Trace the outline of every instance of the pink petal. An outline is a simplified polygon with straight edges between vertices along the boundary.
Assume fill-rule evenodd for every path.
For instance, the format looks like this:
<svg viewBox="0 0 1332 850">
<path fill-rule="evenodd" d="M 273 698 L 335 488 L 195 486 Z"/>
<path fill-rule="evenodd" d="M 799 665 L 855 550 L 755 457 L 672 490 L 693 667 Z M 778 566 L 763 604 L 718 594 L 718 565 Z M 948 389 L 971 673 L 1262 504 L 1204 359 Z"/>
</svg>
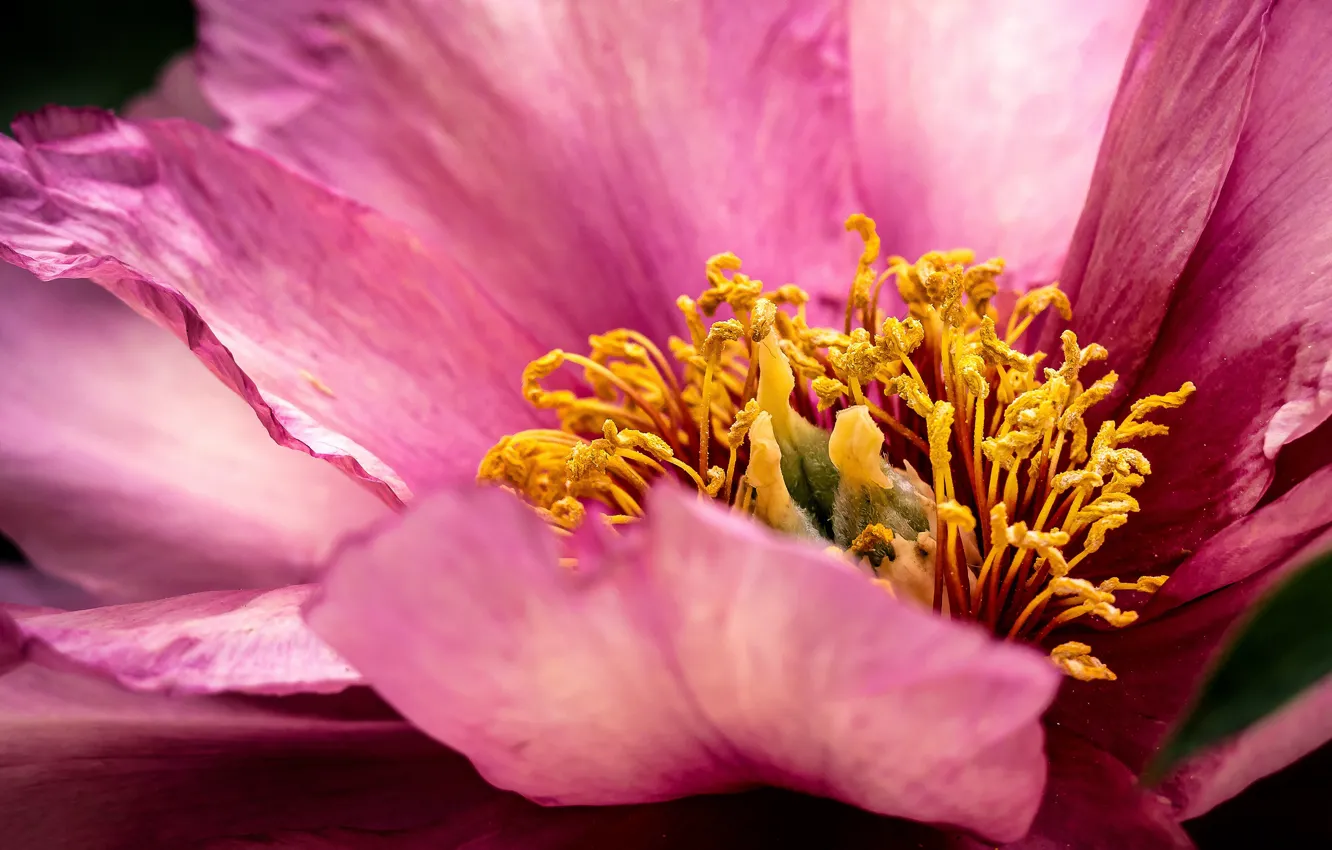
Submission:
<svg viewBox="0 0 1332 850">
<path fill-rule="evenodd" d="M 186 53 L 172 58 L 162 70 L 153 89 L 137 97 L 128 103 L 122 112 L 126 117 L 137 120 L 161 118 L 186 118 L 208 127 L 221 127 L 224 122 L 203 95 L 198 76 L 197 61 L 192 54 Z"/>
<path fill-rule="evenodd" d="M 68 610 L 90 607 L 95 604 L 87 594 L 79 588 L 32 568 L 22 566 L 0 565 L 0 606 L 19 606 Z"/>
<path fill-rule="evenodd" d="M 1273 11 L 1247 117 L 1225 185 L 1172 300 L 1156 341 L 1134 394 L 1169 391 L 1192 379 L 1200 390 L 1171 420 L 1172 434 L 1152 445 L 1154 473 L 1140 497 L 1142 509 L 1115 544 L 1141 571 L 1156 571 L 1140 557 L 1145 551 L 1158 561 L 1174 560 L 1255 507 L 1272 479 L 1275 447 L 1316 424 L 1330 409 L 1317 401 L 1332 349 L 1332 200 L 1324 190 L 1332 174 L 1332 65 L 1319 60 L 1332 30 L 1322 8 L 1314 4 L 1280 4 Z M 1304 424 L 1291 428 L 1290 406 L 1307 404 Z M 1131 302 L 1116 306 L 1116 316 L 1131 315 Z M 1275 440 L 1270 431 L 1285 416 L 1286 424 Z M 1118 256 L 1138 250 L 1122 244 Z"/>
<path fill-rule="evenodd" d="M 17 619 L 25 637 L 39 641 L 64 658 L 103 673 L 134 690 L 198 693 L 242 692 L 263 694 L 334 693 L 361 682 L 359 674 L 306 627 L 299 610 L 309 595 L 310 586 L 295 586 L 271 591 L 216 591 L 156 601 L 69 612 L 18 614 Z"/>
<path fill-rule="evenodd" d="M 229 386 L 250 402 L 277 442 L 327 458 L 358 477 L 412 487 L 473 472 L 483 450 L 501 433 L 528 423 L 530 414 L 514 386 L 522 367 L 538 351 L 523 329 L 493 310 L 483 293 L 448 261 L 428 253 L 400 227 L 188 122 L 169 121 L 130 125 L 95 111 L 52 110 L 15 125 L 23 146 L 0 138 L 0 250 L 45 278 L 88 275 L 174 332 Z"/>
<path fill-rule="evenodd" d="M 556 566 L 556 541 L 531 510 L 500 490 L 443 492 L 421 503 L 398 527 L 341 556 L 309 618 L 315 629 L 348 658 L 387 699 L 425 731 L 468 755 L 491 782 L 543 801 L 570 804 L 626 803 L 772 783 L 843 800 L 873 811 L 953 824 L 1009 840 L 1022 834 L 1035 810 L 1045 775 L 1038 718 L 1059 680 L 1045 658 L 896 602 L 846 564 L 668 489 L 653 498 L 646 528 L 620 538 L 583 540 L 579 571 Z"/>
<path fill-rule="evenodd" d="M 5 402 L 0 423 L 0 530 L 17 541 L 36 565 L 114 603 L 213 589 L 280 586 L 305 579 L 341 535 L 388 512 L 379 501 L 325 463 L 274 444 L 246 404 L 223 386 L 177 341 L 86 280 L 42 282 L 16 267 L 0 263 L 0 396 Z"/>
<path fill-rule="evenodd" d="M 531 4 L 413 0 L 377 4 L 336 0 L 257 4 L 234 0 L 208 0 L 203 4 L 201 57 L 205 90 L 232 125 L 234 138 L 260 148 L 435 238 L 548 345 L 568 345 L 621 324 L 661 337 L 679 331 L 674 297 L 700 289 L 705 258 L 731 249 L 763 279 L 846 290 L 859 248 L 841 222 L 860 206 L 854 192 L 844 10 L 836 0 L 609 0 Z"/>
<path fill-rule="evenodd" d="M 1265 35 L 1269 3 L 1158 0 L 1149 6 L 1132 48 L 1096 166 L 1086 204 L 1060 277 L 1074 304 L 1077 330 L 1084 342 L 1098 341 L 1110 350 L 1123 393 L 1132 388 L 1171 301 L 1174 286 L 1184 269 L 1216 204 L 1233 159 L 1247 111 Z M 1049 326 L 1048 340 L 1055 341 L 1062 328 Z"/>
<path fill-rule="evenodd" d="M 1332 739 L 1332 680 L 1328 680 L 1302 695 L 1294 702 L 1234 739 L 1206 753 L 1182 767 L 1163 790 L 1175 801 L 1181 819 L 1197 817 L 1236 795 L 1253 782 L 1293 763 Z"/>
<path fill-rule="evenodd" d="M 1009 259 L 1009 285 L 1049 281 L 1057 275 L 1083 203 L 1108 113 L 1145 0 L 1090 4 L 1045 0 L 1025 4 L 852 0 L 850 16 L 852 75 L 858 160 L 872 214 L 879 218 L 885 249 L 914 258 L 928 250 L 966 246 L 986 257 L 1000 255 Z"/>
</svg>

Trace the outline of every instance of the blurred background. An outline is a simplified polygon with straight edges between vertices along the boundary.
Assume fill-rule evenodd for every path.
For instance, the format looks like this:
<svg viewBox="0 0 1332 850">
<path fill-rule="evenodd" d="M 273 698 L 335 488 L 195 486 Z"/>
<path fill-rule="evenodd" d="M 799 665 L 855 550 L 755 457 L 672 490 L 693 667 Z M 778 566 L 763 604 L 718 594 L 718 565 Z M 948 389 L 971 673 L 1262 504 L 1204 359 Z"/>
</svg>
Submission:
<svg viewBox="0 0 1332 850">
<path fill-rule="evenodd" d="M 193 44 L 196 13 L 188 0 L 6 0 L 3 16 L 6 39 L 0 54 L 0 120 L 7 133 L 10 120 L 18 113 L 53 103 L 118 108 L 128 99 L 149 89 L 165 61 Z M 1332 814 L 1327 807 L 1328 778 L 1332 773 L 1332 746 L 1327 746 L 1281 773 L 1255 784 L 1239 797 L 1187 825 L 1202 850 L 1243 846 L 1332 846 Z M 0 535 L 0 563 L 15 563 L 22 556 Z"/>
<path fill-rule="evenodd" d="M 194 39 L 194 10 L 189 0 L 6 0 L 3 5 L 5 40 L 0 57 L 0 119 L 7 130 L 13 115 L 51 103 L 119 107 L 125 100 L 147 89 L 168 57 L 187 48 Z"/>
</svg>

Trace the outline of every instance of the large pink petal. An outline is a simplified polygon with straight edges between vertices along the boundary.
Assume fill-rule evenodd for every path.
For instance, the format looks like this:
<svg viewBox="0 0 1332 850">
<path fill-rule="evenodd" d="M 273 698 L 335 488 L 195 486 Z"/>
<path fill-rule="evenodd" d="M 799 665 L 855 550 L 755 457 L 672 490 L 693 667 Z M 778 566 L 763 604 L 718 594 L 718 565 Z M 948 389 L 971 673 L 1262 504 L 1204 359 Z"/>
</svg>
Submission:
<svg viewBox="0 0 1332 850">
<path fill-rule="evenodd" d="M 704 259 L 720 251 L 734 250 L 761 278 L 842 289 L 849 285 L 858 248 L 841 224 L 859 206 L 853 192 L 844 10 L 839 0 L 559 0 L 547 3 L 333 0 L 257 4 L 243 0 L 208 0 L 203 5 L 201 54 L 205 91 L 232 125 L 233 134 L 436 238 L 549 345 L 569 345 L 612 326 L 631 325 L 658 336 L 679 331 L 673 298 L 701 288 Z"/>
<path fill-rule="evenodd" d="M 1105 3 L 1069 3 L 1053 0 L 1032 3 L 851 0 L 851 60 L 858 162 L 871 212 L 878 220 L 886 249 L 913 257 L 926 251 L 966 245 L 986 256 L 1002 255 L 1009 260 L 1009 284 L 1051 281 L 1059 271 L 1085 196 L 1109 110 L 1145 0 Z"/>
<path fill-rule="evenodd" d="M 22 145 L 0 138 L 0 252 L 44 277 L 91 277 L 173 331 L 228 385 L 250 402 L 276 441 L 328 458 L 359 477 L 394 483 L 394 471 L 412 488 L 474 469 L 481 453 L 499 434 L 530 421 L 515 384 L 523 364 L 537 351 L 524 329 L 493 310 L 482 289 L 395 224 L 193 124 L 174 120 L 131 125 L 95 111 L 51 110 L 15 125 Z"/>
<path fill-rule="evenodd" d="M 18 268 L 0 262 L 0 399 L 0 531 L 12 537 L 41 569 L 78 584 L 106 602 L 130 601 L 211 589 L 280 586 L 302 580 L 341 535 L 387 512 L 379 501 L 325 463 L 275 445 L 243 401 L 225 388 L 178 342 L 89 281 L 40 281 Z"/>
<path fill-rule="evenodd" d="M 1265 38 L 1268 3 L 1243 0 L 1157 0 L 1149 5 L 1131 52 L 1091 183 L 1090 191 L 1060 278 L 1073 299 L 1078 332 L 1085 342 L 1097 341 L 1109 348 L 1124 391 L 1131 388 L 1170 303 L 1172 292 L 1216 204 L 1236 151 Z M 1056 340 L 1061 329 L 1051 326 L 1048 340 Z"/>
<path fill-rule="evenodd" d="M 132 689 L 181 693 L 239 692 L 263 694 L 334 693 L 361 682 L 360 675 L 306 627 L 299 610 L 309 595 L 310 586 L 295 586 L 267 591 L 216 591 L 157 601 L 68 612 L 17 613 L 16 619 L 25 638 L 37 641 L 65 659 L 101 672 Z"/>
<path fill-rule="evenodd" d="M 1274 7 L 1247 118 L 1225 186 L 1174 295 L 1134 394 L 1164 392 L 1192 379 L 1200 390 L 1171 420 L 1173 432 L 1151 448 L 1155 472 L 1142 492 L 1142 512 L 1123 530 L 1117 545 L 1143 572 L 1156 570 L 1141 554 L 1156 561 L 1177 558 L 1255 507 L 1273 476 L 1273 460 L 1282 443 L 1316 426 L 1332 407 L 1332 198 L 1323 189 L 1332 178 L 1332 65 L 1319 59 L 1332 32 L 1332 19 L 1317 2 L 1289 2 Z"/>
<path fill-rule="evenodd" d="M 1021 836 L 1035 811 L 1045 776 L 1038 716 L 1053 695 L 1058 677 L 1040 656 L 896 602 L 851 568 L 815 550 L 668 489 L 652 499 L 646 529 L 619 539 L 584 539 L 577 572 L 556 565 L 555 539 L 531 510 L 500 490 L 441 492 L 422 503 L 398 527 L 339 558 L 310 617 L 312 626 L 364 673 L 372 684 L 421 728 L 468 755 L 492 783 L 558 803 L 620 804 L 771 783 L 844 800 L 874 811 L 958 825 L 1005 839 Z"/>
</svg>

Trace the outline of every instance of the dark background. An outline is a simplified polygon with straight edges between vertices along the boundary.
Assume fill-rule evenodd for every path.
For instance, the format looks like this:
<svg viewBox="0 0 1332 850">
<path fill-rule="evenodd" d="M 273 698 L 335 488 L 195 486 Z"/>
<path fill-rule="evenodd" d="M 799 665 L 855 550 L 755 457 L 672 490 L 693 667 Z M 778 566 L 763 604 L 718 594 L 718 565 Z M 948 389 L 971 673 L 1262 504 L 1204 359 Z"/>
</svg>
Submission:
<svg viewBox="0 0 1332 850">
<path fill-rule="evenodd" d="M 193 43 L 195 16 L 188 0 L 50 0 L 36 3 L 25 0 L 5 0 L 0 16 L 6 36 L 0 51 L 0 120 L 6 128 L 14 115 L 49 103 L 118 107 L 131 97 L 150 88 L 164 62 Z M 1201 848 L 1317 846 L 1332 846 L 1332 744 L 1277 775 L 1256 784 L 1239 797 L 1187 826 Z M 17 556 L 0 535 L 0 564 Z"/>
</svg>

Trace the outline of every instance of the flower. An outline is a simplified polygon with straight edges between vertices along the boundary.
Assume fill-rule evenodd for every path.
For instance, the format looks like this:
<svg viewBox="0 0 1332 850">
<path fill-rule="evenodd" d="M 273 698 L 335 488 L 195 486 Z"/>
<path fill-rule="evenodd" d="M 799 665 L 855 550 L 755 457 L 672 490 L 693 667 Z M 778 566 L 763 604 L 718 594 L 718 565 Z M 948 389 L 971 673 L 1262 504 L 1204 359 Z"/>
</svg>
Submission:
<svg viewBox="0 0 1332 850">
<path fill-rule="evenodd" d="M 456 8 L 417 5 L 240 7 L 216 2 L 204 18 L 203 82 L 238 145 L 188 123 L 122 123 L 100 113 L 52 110 L 17 125 L 18 143 L 0 146 L 0 240 L 6 257 L 44 277 L 89 276 L 175 333 L 220 380 L 248 402 L 275 442 L 334 462 L 391 507 L 413 501 L 400 520 L 336 487 L 337 521 L 279 522 L 272 577 L 231 578 L 219 594 L 86 612 L 22 615 L 18 626 L 32 639 L 139 686 L 283 692 L 334 688 L 360 679 L 292 623 L 305 590 L 264 590 L 332 560 L 311 624 L 411 721 L 471 758 L 495 783 L 555 802 L 630 802 L 769 781 L 1002 839 L 1069 837 L 1142 847 L 1184 841 L 1177 824 L 1329 737 L 1320 691 L 1225 751 L 1185 767 L 1158 798 L 1130 781 L 1222 630 L 1262 585 L 1329 539 L 1318 509 L 1332 480 L 1326 466 L 1294 468 L 1284 492 L 1265 492 L 1282 447 L 1314 432 L 1326 414 L 1328 247 L 1317 224 L 1328 72 L 1308 60 L 1328 22 L 1314 4 L 1152 3 L 1137 32 L 1078 227 L 1079 180 L 1016 178 L 1041 204 L 978 168 L 995 146 L 946 96 L 885 102 L 894 75 L 969 64 L 946 49 L 972 30 L 925 14 L 907 22 L 876 6 L 677 4 L 648 17 L 605 5 L 548 16 L 495 9 L 461 27 Z M 504 493 L 458 483 L 501 435 L 550 426 L 516 389 L 518 377 L 551 346 L 577 352 L 581 336 L 623 326 L 664 342 L 680 285 L 714 252 L 732 247 L 762 278 L 803 283 L 811 327 L 845 301 L 843 216 L 863 205 L 879 220 L 878 240 L 914 255 L 961 240 L 1014 257 L 1004 272 L 1022 286 L 1049 281 L 1060 265 L 1078 339 L 1106 346 L 1119 377 L 1102 410 L 1195 383 L 1199 390 L 1152 439 L 1152 477 L 1134 492 L 1138 512 L 1072 575 L 1171 576 L 1131 627 L 1049 647 L 1066 672 L 1119 679 L 1060 684 L 1048 659 L 893 599 L 842 561 L 665 489 L 654 496 L 638 531 L 578 535 L 571 574 L 542 518 Z M 907 299 L 963 332 L 966 261 L 945 255 L 900 267 Z M 997 364 L 1026 369 L 983 319 L 994 268 L 971 275 L 976 345 L 956 349 L 959 381 L 998 394 Z M 954 498 L 927 428 L 944 565 L 952 556 L 951 611 L 966 606 L 964 531 L 997 529 Z M 818 400 L 860 402 L 877 348 L 847 328 Z M 102 524 L 173 543 L 216 527 L 190 514 L 184 535 L 139 506 L 100 497 L 86 507 Z M 302 482 L 258 463 L 237 487 L 201 499 L 245 517 L 253 482 L 285 481 L 294 497 L 272 502 L 307 519 Z M 1010 138 L 1082 178 L 1090 152 L 1026 118 Z M 908 378 L 897 386 L 938 435 L 965 420 Z M 1095 87 L 1115 78 L 1123 44 L 1107 38 L 1082 66 Z M 790 454 L 771 406 L 749 428 L 779 466 Z M 1005 539 L 1054 565 L 1060 542 L 1004 522 Z M 866 243 L 851 306 L 870 314 L 871 229 L 856 218 Z M 828 451 L 877 479 L 867 456 L 854 414 L 848 441 Z M 702 363 L 702 400 L 727 340 L 690 340 Z M 996 467 L 1036 447 L 986 430 Z M 162 650 L 168 611 L 189 635 L 186 662 Z M 44 510 L 12 532 L 29 549 L 57 522 Z M 902 527 L 863 525 L 850 546 L 872 552 Z M 151 596 L 179 575 L 166 558 L 130 596 Z M 52 568 L 74 578 L 85 560 L 68 550 L 50 542 Z M 921 343 L 905 323 L 883 336 L 900 351 Z M 1064 119 L 1095 126 L 1101 113 L 1091 99 Z M 1062 328 L 1046 320 L 1028 325 L 1047 350 Z M 542 506 L 571 526 L 579 510 L 561 498 Z M 878 32 L 902 32 L 906 50 L 879 50 Z M 724 256 L 712 268 L 723 282 L 745 288 Z M 1040 403 L 1031 409 L 1032 434 L 1049 434 Z M 1045 713 L 1050 776 L 1047 786 L 1038 717 Z M 300 478 L 327 472 L 301 456 Z M 1134 593 L 1115 582 L 1084 594 Z M 62 456 L 54 439 L 32 456 Z"/>
</svg>

